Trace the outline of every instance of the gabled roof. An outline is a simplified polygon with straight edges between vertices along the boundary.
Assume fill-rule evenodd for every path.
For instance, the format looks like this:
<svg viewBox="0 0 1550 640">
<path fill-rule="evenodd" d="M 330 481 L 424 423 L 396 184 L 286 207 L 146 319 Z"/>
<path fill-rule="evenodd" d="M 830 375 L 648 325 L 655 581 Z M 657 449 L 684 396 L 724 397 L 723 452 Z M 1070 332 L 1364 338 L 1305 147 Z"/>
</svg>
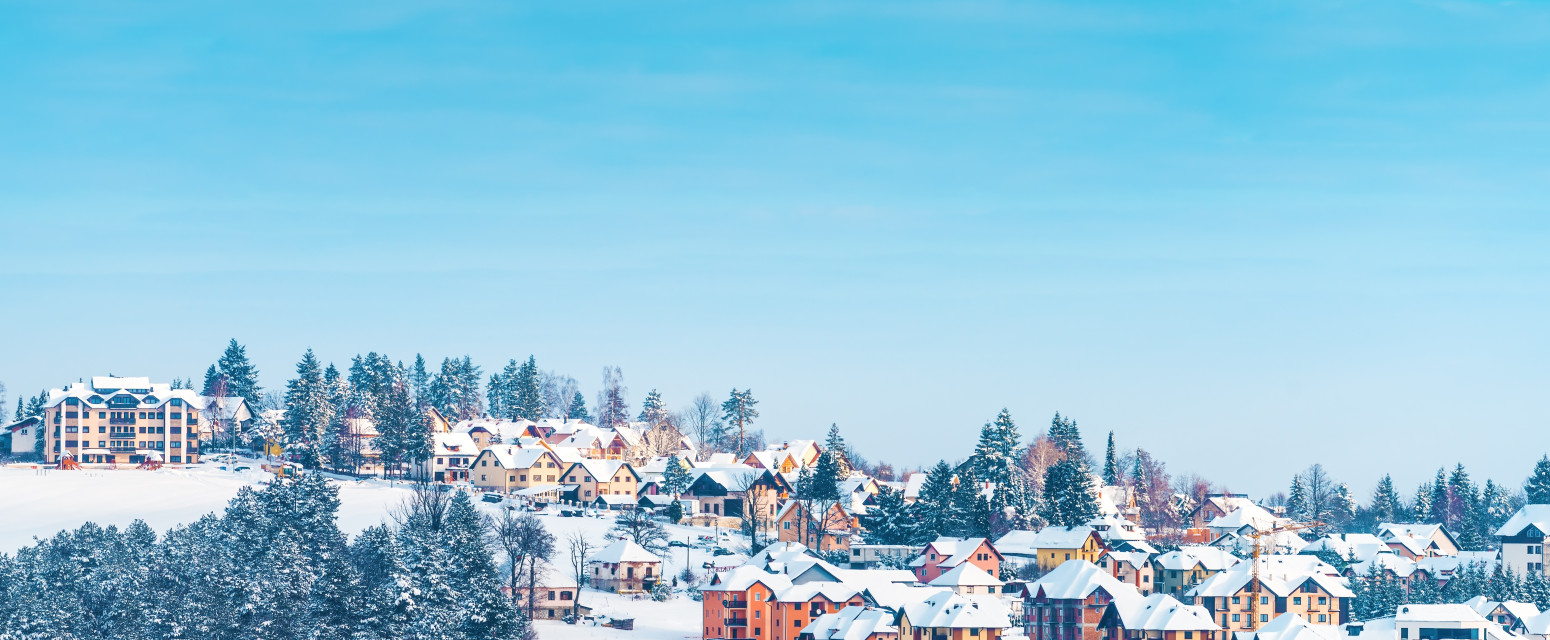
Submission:
<svg viewBox="0 0 1550 640">
<path fill-rule="evenodd" d="M 792 586 L 791 580 L 783 575 L 769 573 L 753 566 L 743 565 L 728 571 L 718 573 L 712 580 L 712 584 L 703 587 L 701 591 L 744 591 L 756 584 L 762 584 L 774 592 L 778 593 Z"/>
<path fill-rule="evenodd" d="M 1359 577 L 1364 576 L 1371 570 L 1375 568 L 1379 571 L 1390 571 L 1397 577 L 1408 577 L 1415 572 L 1418 566 L 1417 562 L 1391 552 L 1383 552 L 1371 556 L 1368 560 L 1351 564 L 1348 569 L 1352 575 Z"/>
<path fill-rule="evenodd" d="M 1169 570 L 1189 571 L 1198 568 L 1208 571 L 1222 571 L 1237 564 L 1241 560 L 1225 550 L 1207 546 L 1186 546 L 1161 555 L 1154 559 L 1154 566 Z"/>
<path fill-rule="evenodd" d="M 1116 600 L 1109 605 L 1109 610 L 1117 614 L 1120 624 L 1128 631 L 1212 631 L 1220 629 L 1203 607 L 1184 604 L 1171 596 L 1159 593 L 1137 599 Z"/>
<path fill-rule="evenodd" d="M 1354 597 L 1343 578 L 1333 575 L 1336 569 L 1313 556 L 1270 555 L 1259 558 L 1261 586 L 1277 596 L 1287 596 L 1310 581 L 1334 597 Z M 1242 562 L 1227 570 L 1213 575 L 1191 589 L 1185 594 L 1192 597 L 1221 597 L 1237 595 L 1248 587 L 1251 579 L 1249 562 Z"/>
<path fill-rule="evenodd" d="M 627 471 L 638 482 L 639 476 L 627 462 L 619 460 L 583 459 L 573 463 L 564 473 L 568 476 L 576 467 L 580 467 L 596 481 L 601 482 L 611 482 L 621 469 Z"/>
<path fill-rule="evenodd" d="M 837 582 L 825 582 L 820 581 L 795 584 L 777 593 L 775 599 L 779 602 L 811 602 L 816 599 L 821 598 L 833 603 L 842 603 L 859 594 L 860 590 L 852 586 Z"/>
<path fill-rule="evenodd" d="M 1108 551 L 1103 555 L 1113 562 L 1127 564 L 1136 569 L 1140 569 L 1147 565 L 1150 561 L 1150 554 L 1143 552 L 1138 552 Z"/>
<path fill-rule="evenodd" d="M 1048 573 L 1026 586 L 1027 593 L 1035 597 L 1042 593 L 1045 598 L 1063 600 L 1085 600 L 1100 588 L 1116 599 L 1139 599 L 1140 595 L 1134 587 L 1121 582 L 1106 571 L 1086 560 L 1073 560 L 1062 563 Z"/>
<path fill-rule="evenodd" d="M 905 481 L 903 492 L 905 499 L 918 498 L 920 491 L 928 477 L 927 472 L 918 472 L 908 476 Z"/>
<path fill-rule="evenodd" d="M 976 566 L 970 563 L 963 563 L 946 572 L 929 582 L 929 585 L 941 587 L 976 586 L 998 587 L 1004 585 L 1002 581 Z"/>
<path fill-rule="evenodd" d="M 1039 550 L 1050 549 L 1079 549 L 1091 538 L 1097 537 L 1097 532 L 1093 527 L 1087 526 L 1062 527 L 1051 526 L 1039 530 L 1034 536 L 1030 543 L 1032 547 Z"/>
<path fill-rule="evenodd" d="M 484 452 L 491 456 L 499 466 L 505 469 L 530 469 L 547 455 L 552 456 L 546 448 L 535 448 L 501 444 L 487 447 Z"/>
<path fill-rule="evenodd" d="M 1297 613 L 1284 613 L 1262 626 L 1250 636 L 1255 640 L 1343 640 L 1339 628 L 1332 625 L 1313 625 Z"/>
<path fill-rule="evenodd" d="M 1266 531 L 1284 523 L 1285 519 L 1277 518 L 1266 509 L 1250 502 L 1245 502 L 1235 509 L 1212 520 L 1206 525 L 1212 529 L 1237 531 L 1246 526 L 1252 527 L 1256 531 Z"/>
<path fill-rule="evenodd" d="M 1405 604 L 1400 606 L 1395 618 L 1399 622 L 1466 622 L 1489 623 L 1486 619 L 1466 604 Z"/>
<path fill-rule="evenodd" d="M 1542 534 L 1550 535 L 1550 505 L 1532 504 L 1526 504 L 1516 512 L 1496 531 L 1495 535 L 1502 537 L 1516 536 L 1522 534 L 1528 527 L 1533 526 Z"/>
<path fill-rule="evenodd" d="M 434 456 L 476 456 L 480 451 L 471 437 L 466 433 L 433 433 L 432 438 L 434 446 Z"/>
<path fill-rule="evenodd" d="M 605 547 L 592 556 L 589 561 L 615 564 L 623 562 L 661 562 L 661 559 L 651 553 L 633 541 L 626 539 L 621 539 Z"/>
<path fill-rule="evenodd" d="M 898 631 L 891 623 L 894 615 L 883 610 L 851 605 L 837 612 L 821 615 L 800 631 L 802 635 L 810 636 L 815 640 L 865 640 L 875 634 L 894 634 Z"/>
<path fill-rule="evenodd" d="M 931 561 L 927 560 L 927 550 L 934 549 L 939 556 L 946 556 L 933 563 L 938 567 L 954 567 L 972 558 L 973 554 L 981 545 L 987 543 L 987 538 L 958 538 L 942 536 L 928 544 L 926 548 L 909 566 L 923 566 Z M 996 550 L 992 547 L 992 553 Z"/>
<path fill-rule="evenodd" d="M 951 591 L 944 591 L 926 598 L 922 601 L 906 604 L 902 608 L 901 614 L 913 627 L 932 628 L 993 628 L 1004 629 L 1011 626 L 1005 606 L 997 598 L 990 596 L 964 596 Z"/>
</svg>

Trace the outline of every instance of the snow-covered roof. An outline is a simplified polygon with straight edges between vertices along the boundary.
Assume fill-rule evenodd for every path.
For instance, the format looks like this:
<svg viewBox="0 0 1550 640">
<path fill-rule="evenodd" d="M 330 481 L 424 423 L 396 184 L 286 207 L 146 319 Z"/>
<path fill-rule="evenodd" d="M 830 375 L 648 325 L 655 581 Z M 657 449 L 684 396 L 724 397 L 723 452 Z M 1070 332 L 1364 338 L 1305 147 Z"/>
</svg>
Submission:
<svg viewBox="0 0 1550 640">
<path fill-rule="evenodd" d="M 505 469 L 530 469 L 540 460 L 551 453 L 546 449 L 502 444 L 488 446 L 484 451 L 493 457 L 499 466 Z"/>
<path fill-rule="evenodd" d="M 1284 613 L 1262 626 L 1250 636 L 1256 640 L 1343 640 L 1339 629 L 1332 625 L 1313 625 L 1297 613 Z"/>
<path fill-rule="evenodd" d="M 476 456 L 480 451 L 472 438 L 466 433 L 433 433 L 432 438 L 434 446 L 434 456 Z"/>
<path fill-rule="evenodd" d="M 1313 556 L 1270 555 L 1259 558 L 1261 584 L 1267 590 L 1279 596 L 1287 596 L 1310 581 L 1334 597 L 1354 597 L 1344 578 L 1335 575 L 1336 569 Z M 1248 586 L 1251 579 L 1249 562 L 1242 562 L 1227 570 L 1213 575 L 1191 589 L 1185 594 L 1194 597 L 1221 597 L 1237 595 Z"/>
<path fill-rule="evenodd" d="M 909 620 L 911 626 L 925 628 L 993 628 L 1004 629 L 1011 626 L 1006 607 L 994 596 L 968 596 L 945 590 L 917 602 L 906 604 L 902 607 L 901 615 Z"/>
<path fill-rule="evenodd" d="M 1146 537 L 1144 531 L 1134 523 L 1115 514 L 1102 514 L 1085 523 L 1091 527 L 1106 541 L 1124 540 L 1135 541 L 1144 541 Z"/>
<path fill-rule="evenodd" d="M 567 477 L 574 472 L 575 467 L 579 466 L 597 482 L 611 482 L 621 469 L 629 471 L 630 475 L 638 478 L 633 469 L 627 462 L 620 460 L 583 459 L 573 463 L 572 467 L 566 470 Z"/>
<path fill-rule="evenodd" d="M 1104 556 L 1113 562 L 1127 564 L 1134 568 L 1139 569 L 1147 565 L 1151 557 L 1149 553 L 1138 551 L 1129 552 L 1117 551 L 1108 551 Z"/>
<path fill-rule="evenodd" d="M 1259 505 L 1248 502 L 1227 513 L 1214 519 L 1207 524 L 1208 528 L 1221 531 L 1237 531 L 1246 526 L 1251 527 L 1256 531 L 1266 531 L 1288 521 L 1282 518 L 1278 518 Z"/>
<path fill-rule="evenodd" d="M 1138 599 L 1115 600 L 1111 605 L 1118 615 L 1125 630 L 1132 632 L 1171 631 L 1212 631 L 1220 629 L 1203 607 L 1185 604 L 1169 595 L 1158 593 Z"/>
<path fill-rule="evenodd" d="M 651 553 L 633 541 L 626 539 L 621 539 L 603 548 L 589 559 L 593 562 L 616 564 L 624 562 L 661 562 L 661 559 Z"/>
<path fill-rule="evenodd" d="M 982 544 L 986 543 L 986 538 L 959 538 L 942 536 L 928 544 L 927 548 L 935 550 L 939 557 L 933 564 L 943 567 L 954 567 L 970 559 L 975 551 Z M 922 566 L 933 561 L 926 560 L 927 556 L 924 551 L 909 566 Z"/>
<path fill-rule="evenodd" d="M 1349 571 L 1356 576 L 1364 576 L 1373 569 L 1380 571 L 1392 571 L 1396 577 L 1408 577 L 1415 572 L 1418 566 L 1417 562 L 1391 552 L 1384 552 L 1372 555 L 1368 560 L 1350 564 Z"/>
<path fill-rule="evenodd" d="M 1505 537 L 1519 535 L 1530 526 L 1534 526 L 1541 534 L 1550 535 L 1550 505 L 1532 504 L 1526 504 L 1516 512 L 1496 531 L 1495 535 Z"/>
<path fill-rule="evenodd" d="M 1116 599 L 1139 599 L 1139 593 L 1135 588 L 1116 579 L 1108 572 L 1085 560 L 1074 560 L 1064 562 L 1026 587 L 1028 593 L 1036 595 L 1041 592 L 1049 599 L 1070 600 L 1083 600 L 1092 595 L 1096 590 L 1101 589 Z"/>
<path fill-rule="evenodd" d="M 1154 560 L 1154 566 L 1169 570 L 1188 571 L 1197 568 L 1213 572 L 1222 571 L 1237 564 L 1241 560 L 1225 550 L 1207 546 L 1185 546 L 1159 556 Z"/>
<path fill-rule="evenodd" d="M 1483 616 L 1467 605 L 1463 604 L 1406 604 L 1400 606 L 1396 614 L 1396 622 L 1464 622 L 1489 623 Z"/>
<path fill-rule="evenodd" d="M 761 583 L 774 592 L 778 593 L 792 586 L 790 578 L 784 575 L 769 573 L 755 566 L 743 565 L 727 571 L 718 573 L 712 584 L 702 587 L 702 591 L 744 591 L 757 583 Z"/>
<path fill-rule="evenodd" d="M 999 587 L 1005 583 L 971 563 L 965 562 L 935 578 L 928 583 L 932 586 L 944 587 L 975 586 Z"/>
<path fill-rule="evenodd" d="M 1076 526 L 1070 527 L 1050 526 L 1042 529 L 1037 532 L 1031 541 L 1031 546 L 1036 549 L 1080 549 L 1090 537 L 1095 536 L 1097 532 L 1090 526 Z"/>
<path fill-rule="evenodd" d="M 82 382 L 70 383 L 65 389 L 49 389 L 46 406 L 54 407 L 72 398 L 79 404 L 95 409 L 137 409 L 165 407 L 175 400 L 196 410 L 206 410 L 212 400 L 219 407 L 220 419 L 230 419 L 247 404 L 242 398 L 233 396 L 218 398 L 204 396 L 192 389 L 174 389 L 168 383 L 153 383 L 146 377 L 123 377 L 95 376 L 90 385 Z M 109 406 L 112 398 L 133 398 L 133 403 L 124 400 Z"/>
<path fill-rule="evenodd" d="M 1337 533 L 1326 535 L 1315 540 L 1299 552 L 1305 554 L 1323 551 L 1332 551 L 1345 560 L 1367 561 L 1377 554 L 1389 551 L 1390 547 L 1384 540 L 1373 534 L 1354 534 Z"/>
<path fill-rule="evenodd" d="M 837 612 L 823 614 L 801 630 L 801 635 L 811 637 L 815 640 L 865 640 L 875 634 L 897 634 L 897 629 L 891 623 L 893 618 L 892 614 L 883 610 L 851 605 Z"/>
<path fill-rule="evenodd" d="M 1550 635 L 1550 610 L 1528 618 L 1519 618 L 1526 632 L 1530 634 L 1541 636 Z"/>
<path fill-rule="evenodd" d="M 1519 620 L 1523 620 L 1540 615 L 1540 611 L 1535 603 L 1514 601 L 1497 601 L 1489 600 L 1484 596 L 1477 596 L 1463 603 L 1470 607 L 1478 613 L 1488 618 L 1499 608 L 1507 614 Z"/>
<path fill-rule="evenodd" d="M 903 491 L 905 499 L 911 499 L 918 498 L 920 491 L 928 477 L 928 474 L 924 472 L 917 472 L 906 478 Z"/>
<path fill-rule="evenodd" d="M 815 599 L 821 597 L 832 603 L 841 603 L 855 596 L 861 591 L 856 587 L 838 582 L 830 582 L 818 581 L 793 585 L 777 593 L 775 599 L 779 602 L 810 602 Z"/>
</svg>

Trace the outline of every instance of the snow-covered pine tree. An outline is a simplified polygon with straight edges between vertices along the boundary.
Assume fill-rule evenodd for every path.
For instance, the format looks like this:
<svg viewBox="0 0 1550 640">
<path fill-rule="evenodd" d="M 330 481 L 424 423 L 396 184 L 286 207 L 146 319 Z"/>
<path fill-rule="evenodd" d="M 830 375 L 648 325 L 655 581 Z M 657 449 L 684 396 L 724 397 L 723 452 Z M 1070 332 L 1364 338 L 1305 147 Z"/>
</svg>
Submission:
<svg viewBox="0 0 1550 640">
<path fill-rule="evenodd" d="M 923 537 L 934 539 L 939 536 L 949 536 L 958 535 L 963 527 L 964 514 L 958 510 L 959 502 L 955 495 L 958 488 L 953 471 L 945 461 L 939 461 L 928 473 L 915 504 L 918 511 Z"/>
<path fill-rule="evenodd" d="M 637 419 L 652 426 L 658 425 L 667 421 L 670 416 L 659 390 L 652 389 L 644 399 L 642 409 Z"/>
<path fill-rule="evenodd" d="M 1448 489 L 1447 475 L 1444 468 L 1439 468 L 1431 486 L 1432 490 L 1429 503 L 1431 507 L 1430 522 L 1446 525 L 1450 515 L 1451 502 Z"/>
<path fill-rule="evenodd" d="M 502 581 L 497 571 L 493 555 L 488 544 L 489 522 L 475 507 L 467 492 L 455 492 L 447 511 L 441 538 L 449 552 L 450 565 L 447 572 L 447 582 L 457 596 L 464 614 L 461 627 L 463 638 L 508 638 L 518 630 L 518 615 L 507 598 L 503 597 L 500 588 Z"/>
<path fill-rule="evenodd" d="M 1391 522 L 1400 522 L 1403 518 L 1403 509 L 1400 496 L 1395 489 L 1390 474 L 1385 474 L 1380 480 L 1374 492 L 1370 508 L 1374 518 L 1378 523 Z"/>
<path fill-rule="evenodd" d="M 1120 472 L 1114 438 L 1114 432 L 1111 430 L 1108 435 L 1103 474 L 1103 481 L 1106 486 L 1116 486 L 1120 484 Z"/>
<path fill-rule="evenodd" d="M 328 401 L 328 390 L 324 384 L 322 367 L 309 348 L 297 366 L 297 376 L 288 382 L 285 396 L 286 410 L 281 426 L 284 434 L 284 444 L 287 452 L 297 456 L 304 466 L 318 468 L 323 462 L 324 435 L 332 416 L 332 409 Z"/>
<path fill-rule="evenodd" d="M 1088 457 L 1082 442 L 1079 429 L 1076 422 L 1068 417 L 1063 417 L 1057 412 L 1052 420 L 1047 437 L 1070 458 L 1076 458 L 1085 468 L 1089 463 Z"/>
<path fill-rule="evenodd" d="M 566 418 L 569 420 L 590 421 L 591 417 L 588 412 L 583 394 L 579 390 L 576 391 L 566 412 Z"/>
<path fill-rule="evenodd" d="M 536 421 L 544 418 L 548 411 L 544 399 L 542 384 L 542 375 L 536 365 L 536 358 L 531 354 L 529 359 L 520 366 L 515 383 L 515 393 L 516 413 L 518 418 Z"/>
<path fill-rule="evenodd" d="M 1039 515 L 1052 526 L 1081 526 L 1098 515 L 1097 500 L 1092 477 L 1079 459 L 1065 458 L 1047 468 L 1045 478 L 1045 490 Z"/>
<path fill-rule="evenodd" d="M 1432 500 L 1433 487 L 1431 483 L 1427 482 L 1422 482 L 1417 488 L 1415 496 L 1412 502 L 1411 514 L 1414 520 L 1421 522 L 1432 522 L 1433 515 Z"/>
<path fill-rule="evenodd" d="M 431 395 L 431 376 L 426 367 L 426 363 L 423 355 L 417 353 L 409 377 L 412 393 L 418 408 L 423 411 L 433 405 Z"/>
<path fill-rule="evenodd" d="M 1289 490 L 1285 506 L 1287 516 L 1295 521 L 1302 522 L 1311 519 L 1307 491 L 1303 483 L 1301 474 L 1296 474 Z"/>
<path fill-rule="evenodd" d="M 233 338 L 217 362 L 220 374 L 226 379 L 227 396 L 244 398 L 250 408 L 256 412 L 261 405 L 262 389 L 258 383 L 259 372 L 250 362 L 245 351 L 245 346 L 240 344 Z"/>
<path fill-rule="evenodd" d="M 866 541 L 870 544 L 895 545 L 908 545 L 923 544 L 931 540 L 922 538 L 918 518 L 910 503 L 905 501 L 902 492 L 886 486 L 875 496 L 876 505 L 870 508 L 860 518 Z"/>
<path fill-rule="evenodd" d="M 668 457 L 662 477 L 662 490 L 676 498 L 689 488 L 691 479 L 687 464 L 675 453 Z"/>
<path fill-rule="evenodd" d="M 751 389 L 739 391 L 734 387 L 729 395 L 729 399 L 722 404 L 723 418 L 727 425 L 735 425 L 737 429 L 736 440 L 733 446 L 727 447 L 735 452 L 737 458 L 742 459 L 746 453 L 745 448 L 748 443 L 747 428 L 760 415 L 756 407 L 758 401 L 751 395 Z"/>
<path fill-rule="evenodd" d="M 1352 520 L 1355 516 L 1357 507 L 1346 483 L 1339 483 L 1335 489 L 1329 512 L 1330 517 L 1333 522 L 1329 523 L 1338 527 Z"/>
<path fill-rule="evenodd" d="M 216 395 L 226 383 L 216 364 L 212 364 L 208 368 L 205 374 L 203 385 L 201 389 L 201 395 L 209 396 Z"/>
<path fill-rule="evenodd" d="M 491 416 L 502 419 L 510 419 L 514 416 L 513 412 L 515 402 L 508 402 L 508 390 L 511 385 L 510 381 L 514 376 L 519 367 L 515 359 L 510 359 L 503 371 L 491 374 L 487 387 L 486 395 L 489 412 Z"/>
<path fill-rule="evenodd" d="M 1531 475 L 1525 483 L 1524 488 L 1527 504 L 1550 504 L 1550 455 L 1545 455 L 1537 462 Z"/>
</svg>

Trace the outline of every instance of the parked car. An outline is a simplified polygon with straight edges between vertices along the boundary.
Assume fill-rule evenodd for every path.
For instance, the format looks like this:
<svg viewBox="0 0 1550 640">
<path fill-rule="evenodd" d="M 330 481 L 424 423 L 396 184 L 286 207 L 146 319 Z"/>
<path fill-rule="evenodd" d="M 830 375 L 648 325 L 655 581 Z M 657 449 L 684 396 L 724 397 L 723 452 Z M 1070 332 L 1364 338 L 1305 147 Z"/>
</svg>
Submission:
<svg viewBox="0 0 1550 640">
<path fill-rule="evenodd" d="M 719 556 L 734 555 L 734 552 L 731 551 L 722 547 L 716 547 L 713 551 L 713 556 Z"/>
<path fill-rule="evenodd" d="M 677 540 L 673 540 L 668 543 L 668 547 L 673 547 L 688 548 L 689 546 L 686 542 Z"/>
</svg>

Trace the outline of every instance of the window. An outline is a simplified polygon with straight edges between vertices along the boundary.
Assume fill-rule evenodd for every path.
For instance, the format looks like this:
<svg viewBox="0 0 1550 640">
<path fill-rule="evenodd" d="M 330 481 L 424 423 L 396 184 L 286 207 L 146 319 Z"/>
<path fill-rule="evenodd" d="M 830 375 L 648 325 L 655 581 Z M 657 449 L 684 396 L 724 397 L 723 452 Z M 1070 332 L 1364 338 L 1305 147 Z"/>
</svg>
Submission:
<svg viewBox="0 0 1550 640">
<path fill-rule="evenodd" d="M 1232 604 L 1240 604 L 1240 597 L 1235 596 L 1230 600 L 1232 600 Z"/>
<path fill-rule="evenodd" d="M 1327 614 L 1319 614 L 1318 617 L 1318 621 L 1321 622 L 1327 622 Z"/>
<path fill-rule="evenodd" d="M 1302 598 L 1300 597 L 1294 597 L 1293 600 L 1293 604 L 1296 605 L 1301 605 L 1302 603 Z"/>
<path fill-rule="evenodd" d="M 1193 637 L 1193 632 L 1189 631 L 1185 631 L 1184 636 L 1185 640 L 1191 640 Z"/>
<path fill-rule="evenodd" d="M 515 476 L 513 475 L 509 476 L 508 477 L 508 482 L 512 482 L 515 481 Z"/>
<path fill-rule="evenodd" d="M 1269 618 L 1269 614 L 1261 614 L 1260 617 L 1260 622 L 1268 622 Z"/>
<path fill-rule="evenodd" d="M 107 427 L 105 426 L 99 426 L 99 433 L 106 433 L 107 431 Z"/>
<path fill-rule="evenodd" d="M 98 447 L 101 448 L 106 448 L 107 446 L 107 442 L 105 441 L 98 441 Z"/>
<path fill-rule="evenodd" d="M 1322 605 L 1327 604 L 1327 597 L 1323 596 L 1318 597 L 1318 604 Z"/>
<path fill-rule="evenodd" d="M 1232 614 L 1232 621 L 1235 622 L 1239 622 L 1240 620 L 1240 614 Z"/>
<path fill-rule="evenodd" d="M 521 482 L 526 482 L 526 475 L 520 475 L 519 477 Z"/>
<path fill-rule="evenodd" d="M 1400 628 L 1400 639 L 1409 639 L 1409 628 Z"/>
<path fill-rule="evenodd" d="M 484 474 L 481 474 L 480 479 L 481 477 L 481 481 L 484 481 L 486 478 Z"/>
<path fill-rule="evenodd" d="M 99 412 L 99 419 L 106 419 L 107 417 L 107 413 L 105 412 Z"/>
</svg>

